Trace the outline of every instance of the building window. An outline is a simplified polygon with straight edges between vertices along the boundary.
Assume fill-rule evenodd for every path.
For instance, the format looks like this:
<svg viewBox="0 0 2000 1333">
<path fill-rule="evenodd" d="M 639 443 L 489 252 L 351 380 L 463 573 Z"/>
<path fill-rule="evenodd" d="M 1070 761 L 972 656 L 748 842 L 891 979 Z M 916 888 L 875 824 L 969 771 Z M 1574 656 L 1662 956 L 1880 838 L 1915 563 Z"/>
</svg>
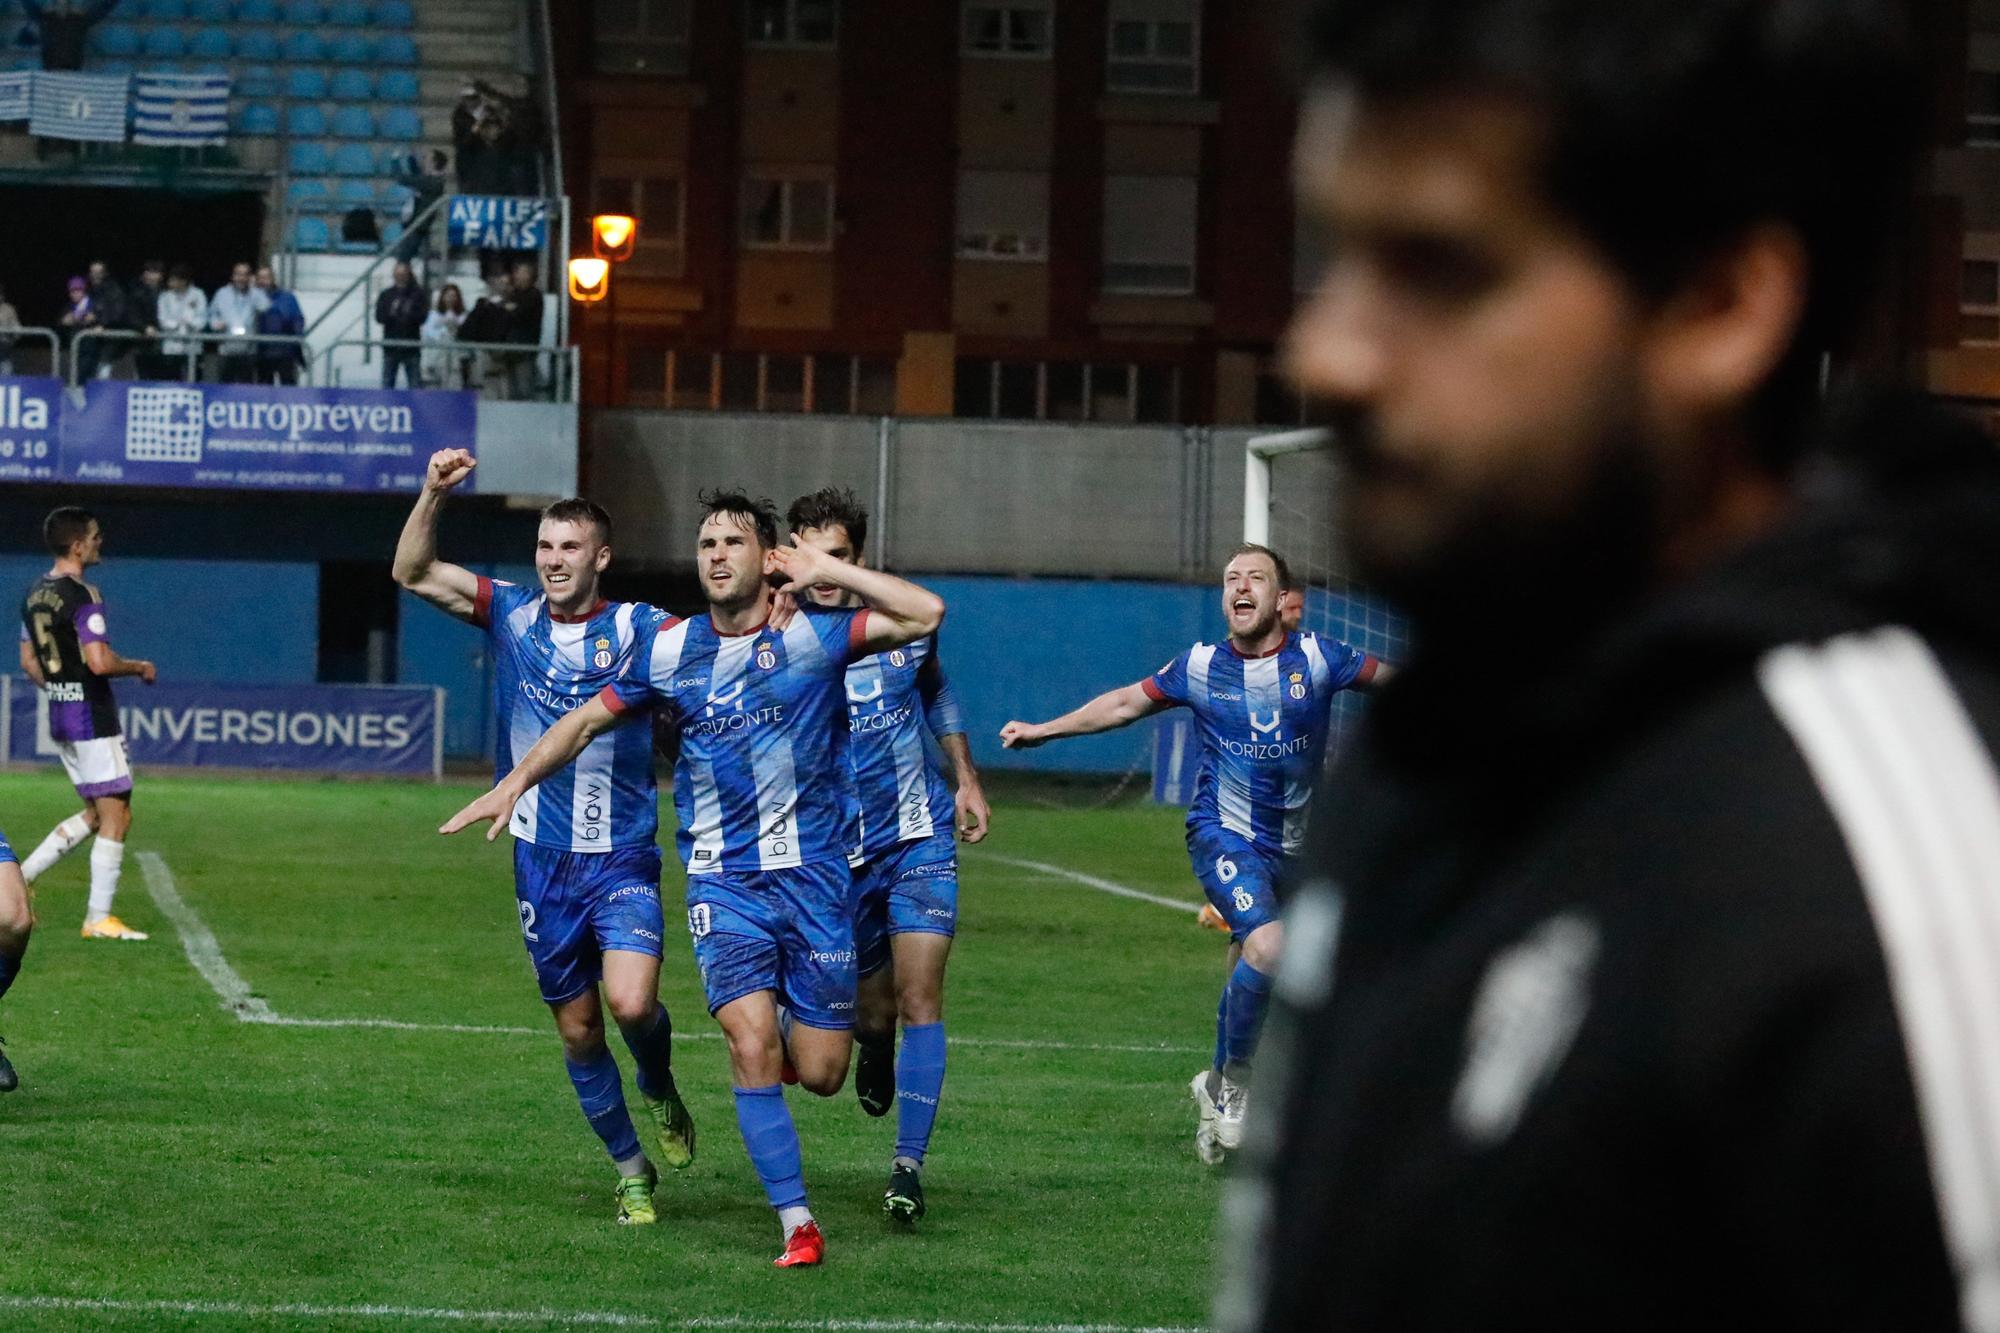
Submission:
<svg viewBox="0 0 2000 1333">
<path fill-rule="evenodd" d="M 676 177 L 597 176 L 589 194 L 591 214 L 625 214 L 638 220 L 639 228 L 633 256 L 624 267 L 638 276 L 673 277 L 681 274 L 684 219 L 682 182 Z"/>
<path fill-rule="evenodd" d="M 749 40 L 753 46 L 829 47 L 835 44 L 837 35 L 837 0 L 749 0 Z"/>
<path fill-rule="evenodd" d="M 1199 90 L 1199 0 L 1111 0 L 1105 87 L 1110 91 L 1188 95 Z"/>
<path fill-rule="evenodd" d="M 1990 344 L 2000 342 L 2000 261 L 1984 259 L 1966 259 L 1961 266 L 1960 319 L 1959 342 L 1969 344 Z"/>
<path fill-rule="evenodd" d="M 753 173 L 744 182 L 740 236 L 745 248 L 824 250 L 832 248 L 832 182 L 826 179 Z"/>
<path fill-rule="evenodd" d="M 1046 240 L 1049 203 L 1049 176 L 1041 173 L 992 171 L 961 171 L 958 176 L 956 253 L 962 258 L 1038 262 L 1046 260 Z"/>
<path fill-rule="evenodd" d="M 895 412 L 896 361 L 841 354 L 793 354 L 738 352 L 714 353 L 676 350 L 666 353 L 664 393 L 655 390 L 654 399 L 663 398 L 667 407 L 683 410 L 717 410 L 798 413 L 886 415 Z M 629 405 L 651 405 L 634 399 Z"/>
<path fill-rule="evenodd" d="M 1025 0 L 1004 4 L 978 3 L 967 0 L 962 9 L 962 52 L 968 56 L 1046 58 L 1052 52 L 1052 18 L 1053 0 Z"/>
<path fill-rule="evenodd" d="M 2000 71 L 1973 70 L 1967 73 L 1966 115 L 1968 144 L 2000 147 Z"/>
<path fill-rule="evenodd" d="M 690 0 L 597 0 L 593 44 L 595 68 L 599 73 L 686 76 L 689 66 L 689 36 Z"/>
<path fill-rule="evenodd" d="M 1142 294 L 1181 295 L 1193 293 L 1197 221 L 1197 181 L 1190 177 L 1107 176 L 1105 182 L 1103 291 Z"/>
<path fill-rule="evenodd" d="M 1137 365 L 1126 363 L 1027 362 L 962 357 L 955 365 L 954 415 L 961 418 L 1085 421 L 1116 423 L 1177 422 L 1181 414 L 1181 374 L 1178 365 Z"/>
</svg>

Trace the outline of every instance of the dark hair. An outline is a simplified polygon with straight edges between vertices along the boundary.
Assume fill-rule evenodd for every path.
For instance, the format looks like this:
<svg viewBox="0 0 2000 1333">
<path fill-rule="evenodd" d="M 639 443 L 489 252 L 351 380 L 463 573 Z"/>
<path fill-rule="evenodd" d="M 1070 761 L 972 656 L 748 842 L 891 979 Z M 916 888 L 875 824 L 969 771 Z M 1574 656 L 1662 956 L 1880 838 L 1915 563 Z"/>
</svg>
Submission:
<svg viewBox="0 0 2000 1333">
<path fill-rule="evenodd" d="M 457 284 L 447 282 L 441 286 L 438 291 L 434 309 L 439 312 L 445 312 L 445 297 L 447 293 L 458 297 L 459 313 L 466 313 L 466 309 L 462 291 Z"/>
<path fill-rule="evenodd" d="M 185 262 L 178 262 L 173 265 L 169 274 L 169 278 L 176 278 L 192 283 L 193 273 L 191 265 Z"/>
<path fill-rule="evenodd" d="M 702 521 L 721 514 L 734 516 L 755 529 L 761 544 L 768 549 L 778 544 L 778 514 L 772 501 L 767 498 L 753 498 L 745 491 L 715 488 L 701 491 L 698 498 L 703 510 Z"/>
<path fill-rule="evenodd" d="M 159 272 L 164 274 L 166 270 L 165 261 L 158 259 L 148 259 L 142 265 L 141 272 Z"/>
<path fill-rule="evenodd" d="M 1243 543 L 1230 552 L 1229 562 L 1242 555 L 1258 554 L 1268 557 L 1274 564 L 1280 592 L 1292 590 L 1297 586 L 1293 582 L 1288 564 L 1284 558 L 1269 547 L 1255 543 Z"/>
<path fill-rule="evenodd" d="M 93 513 L 78 506 L 62 506 L 51 511 L 45 519 L 43 527 L 44 541 L 51 553 L 59 557 L 66 556 L 73 545 L 87 536 L 89 529 L 97 520 Z"/>
<path fill-rule="evenodd" d="M 1805 248 L 1809 275 L 1805 309 L 1788 356 L 1765 387 L 1757 424 L 1765 437 L 1789 435 L 1816 397 L 1819 355 L 1851 346 L 1862 325 L 1908 191 L 1922 124 L 1921 84 L 1911 58 L 1905 11 L 1890 0 L 1312 0 L 1308 58 L 1314 75 L 1389 103 L 1471 91 L 1518 99 L 1541 118 L 1542 183 L 1552 204 L 1574 221 L 1642 296 L 1662 299 L 1759 224 L 1777 223 L 1795 231 Z M 1765 438 L 1766 462 L 1783 463 L 1788 440 Z"/>
<path fill-rule="evenodd" d="M 609 513 L 593 502 L 576 496 L 554 502 L 544 508 L 539 517 L 540 521 L 592 523 L 596 528 L 600 545 L 608 546 L 612 544 L 613 528 Z"/>
<path fill-rule="evenodd" d="M 847 535 L 854 555 L 858 555 L 864 550 L 869 520 L 868 511 L 851 488 L 829 486 L 794 500 L 787 512 L 787 523 L 793 533 L 839 524 Z"/>
</svg>

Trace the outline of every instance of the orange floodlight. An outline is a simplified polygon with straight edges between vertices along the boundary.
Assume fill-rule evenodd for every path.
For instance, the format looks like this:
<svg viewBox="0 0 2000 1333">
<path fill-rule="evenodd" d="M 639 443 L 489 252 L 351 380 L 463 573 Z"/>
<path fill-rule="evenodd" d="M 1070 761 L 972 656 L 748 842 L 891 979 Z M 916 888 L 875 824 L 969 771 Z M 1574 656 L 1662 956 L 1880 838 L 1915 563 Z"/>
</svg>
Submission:
<svg viewBox="0 0 2000 1333">
<path fill-rule="evenodd" d="M 613 262 L 625 260 L 632 255 L 638 230 L 637 220 L 631 216 L 615 214 L 605 214 L 592 217 L 593 250 L 598 257 Z"/>
<path fill-rule="evenodd" d="M 594 303 L 604 300 L 609 293 L 610 263 L 603 258 L 572 258 L 568 264 L 568 290 L 571 298 L 581 303 Z"/>
</svg>

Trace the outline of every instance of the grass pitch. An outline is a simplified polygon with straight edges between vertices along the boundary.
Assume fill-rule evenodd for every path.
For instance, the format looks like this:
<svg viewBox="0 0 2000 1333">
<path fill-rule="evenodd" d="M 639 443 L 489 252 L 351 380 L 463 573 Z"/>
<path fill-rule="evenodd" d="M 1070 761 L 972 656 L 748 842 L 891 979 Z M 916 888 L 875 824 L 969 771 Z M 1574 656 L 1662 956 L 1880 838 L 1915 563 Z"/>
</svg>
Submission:
<svg viewBox="0 0 2000 1333">
<path fill-rule="evenodd" d="M 1002 860 L 1035 861 L 1194 905 L 1177 812 L 1136 804 L 1098 810 L 1057 809 L 1024 787 L 996 806 L 992 837 L 963 858 L 959 932 L 945 995 L 950 1067 L 925 1183 L 932 1211 L 913 1233 L 896 1230 L 879 1212 L 895 1123 L 863 1116 L 849 1088 L 830 1101 L 788 1091 L 830 1257 L 819 1271 L 776 1271 L 779 1232 L 736 1133 L 724 1050 L 701 1000 L 670 861 L 663 995 L 676 1023 L 675 1069 L 701 1133 L 696 1166 L 661 1182 L 658 1227 L 615 1227 L 610 1163 L 579 1113 L 519 938 L 508 845 L 430 831 L 477 787 L 141 778 L 118 913 L 154 937 L 148 944 L 80 941 L 88 849 L 51 871 L 34 890 L 41 925 L 0 1020 L 24 1086 L 0 1099 L 0 1326 L 10 1330 L 463 1327 L 983 1328 L 1054 1324 L 1191 1328 L 1204 1318 L 1218 1180 L 1195 1161 L 1186 1080 L 1207 1062 L 1224 945 L 1184 913 Z M 142 853 L 154 853 L 233 971 L 282 1023 L 242 1022 L 189 960 L 181 934 L 149 895 Z M 0 774 L 0 824 L 23 857 L 73 803 L 57 774 Z M 386 1020 L 415 1027 L 293 1025 L 299 1020 Z M 643 1133 L 627 1054 L 613 1039 Z"/>
</svg>

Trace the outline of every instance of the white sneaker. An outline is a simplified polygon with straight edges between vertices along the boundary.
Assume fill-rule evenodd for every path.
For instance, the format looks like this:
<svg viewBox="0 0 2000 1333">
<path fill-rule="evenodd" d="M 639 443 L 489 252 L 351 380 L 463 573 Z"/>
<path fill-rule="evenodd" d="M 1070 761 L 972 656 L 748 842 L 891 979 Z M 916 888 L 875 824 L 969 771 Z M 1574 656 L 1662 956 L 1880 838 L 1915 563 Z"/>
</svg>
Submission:
<svg viewBox="0 0 2000 1333">
<path fill-rule="evenodd" d="M 1226 1153 L 1218 1135 L 1219 1109 L 1209 1090 L 1210 1070 L 1205 1069 L 1195 1075 L 1190 1085 L 1190 1093 L 1197 1106 L 1199 1118 L 1195 1142 L 1197 1157 L 1206 1165 L 1220 1165 Z"/>
<path fill-rule="evenodd" d="M 1217 1100 L 1216 1137 L 1224 1151 L 1234 1151 L 1241 1145 L 1247 1100 L 1247 1086 L 1232 1082 L 1226 1077 L 1220 1077 Z"/>
</svg>

